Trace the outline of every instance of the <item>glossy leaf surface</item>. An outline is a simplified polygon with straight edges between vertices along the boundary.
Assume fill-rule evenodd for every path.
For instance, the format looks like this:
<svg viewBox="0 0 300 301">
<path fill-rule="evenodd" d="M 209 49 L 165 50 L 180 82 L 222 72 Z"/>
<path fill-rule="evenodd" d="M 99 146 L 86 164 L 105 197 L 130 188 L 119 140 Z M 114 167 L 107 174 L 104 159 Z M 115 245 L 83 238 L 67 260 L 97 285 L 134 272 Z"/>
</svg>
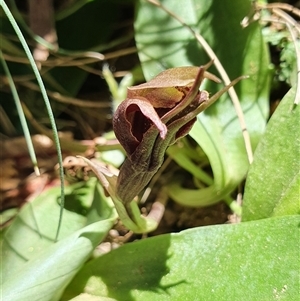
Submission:
<svg viewBox="0 0 300 301">
<path fill-rule="evenodd" d="M 300 146 L 300 134 L 299 130 L 300 120 L 300 107 L 293 105 L 295 94 L 295 88 L 290 90 L 282 100 L 269 121 L 266 132 L 258 146 L 255 155 L 253 164 L 250 168 L 246 183 L 245 190 L 243 212 L 243 221 L 255 220 L 272 216 L 280 216 L 285 215 L 300 214 L 300 209 L 299 205 L 300 197 L 300 162 L 299 158 Z"/>
<path fill-rule="evenodd" d="M 80 293 L 84 293 L 102 298 L 109 298 L 120 301 L 147 300 L 244 300 L 296 300 L 299 287 L 298 276 L 300 265 L 298 255 L 299 215 L 281 218 L 274 218 L 232 225 L 224 225 L 190 229 L 177 234 L 163 235 L 129 244 L 88 263 L 76 277 L 66 290 L 63 300 L 68 300 Z"/>
</svg>

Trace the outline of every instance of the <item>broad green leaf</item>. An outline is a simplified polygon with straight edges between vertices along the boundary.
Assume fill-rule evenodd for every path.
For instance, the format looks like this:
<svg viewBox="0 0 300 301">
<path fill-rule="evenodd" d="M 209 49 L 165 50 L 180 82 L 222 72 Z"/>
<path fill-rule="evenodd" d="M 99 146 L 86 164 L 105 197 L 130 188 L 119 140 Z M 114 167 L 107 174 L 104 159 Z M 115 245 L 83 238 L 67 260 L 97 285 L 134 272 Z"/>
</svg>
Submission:
<svg viewBox="0 0 300 301">
<path fill-rule="evenodd" d="M 108 219 L 91 224 L 86 227 L 63 239 L 57 243 L 53 244 L 35 257 L 23 265 L 21 270 L 17 271 L 8 278 L 5 279 L 1 292 L 3 300 L 42 301 L 54 301 L 59 300 L 64 289 L 70 281 L 90 256 L 93 250 L 107 234 L 107 232 L 112 226 L 114 222 L 115 218 L 108 218 Z"/>
<path fill-rule="evenodd" d="M 294 86 L 285 96 L 272 116 L 267 126 L 267 130 L 256 150 L 253 163 L 250 168 L 246 183 L 243 206 L 243 221 L 255 220 L 273 216 L 300 214 L 299 202 L 300 200 L 300 162 L 299 158 L 300 148 L 300 134 L 299 130 L 300 120 L 300 107 L 293 105 L 296 90 Z"/>
<path fill-rule="evenodd" d="M 247 74 L 250 78 L 239 83 L 235 88 L 239 97 L 245 116 L 247 128 L 250 134 L 253 148 L 255 148 L 265 128 L 266 119 L 268 115 L 268 97 L 269 89 L 268 70 L 269 58 L 266 46 L 263 40 L 259 24 L 255 23 L 244 29 L 240 25 L 241 20 L 252 10 L 250 1 L 239 0 L 234 2 L 229 0 L 221 1 L 187 0 L 189 1 L 160 1 L 166 7 L 204 37 L 218 57 L 231 79 Z M 173 182 L 168 189 L 172 198 L 183 204 L 193 206 L 208 205 L 218 201 L 231 193 L 245 176 L 249 166 L 241 128 L 234 108 L 230 98 L 226 95 L 219 100 L 212 106 L 198 116 L 198 120 L 189 134 L 202 148 L 208 157 L 213 171 L 214 183 L 206 188 L 199 190 L 183 189 L 180 181 Z M 191 65 L 198 66 L 207 63 L 208 57 L 189 30 L 161 9 L 144 1 L 140 1 L 135 24 L 137 45 L 145 76 L 148 80 L 161 71 L 169 67 Z M 216 84 L 208 83 L 202 87 L 212 93 L 220 89 Z M 217 75 L 216 71 L 210 70 Z"/>
<path fill-rule="evenodd" d="M 35 258 L 42 252 L 54 243 L 58 224 L 60 208 L 59 200 L 60 194 L 60 187 L 49 189 L 31 202 L 27 203 L 21 210 L 4 234 L 2 250 L 2 255 L 5 259 L 1 267 L 1 272 L 4 278 L 9 277 L 22 267 L 29 260 Z M 71 234 L 88 224 L 96 221 L 109 219 L 116 215 L 111 203 L 103 195 L 95 179 L 91 179 L 87 184 L 79 183 L 66 187 L 65 194 L 66 202 L 63 217 L 63 222 L 60 231 L 59 240 L 67 237 Z M 92 205 L 91 209 L 88 208 Z"/>
<path fill-rule="evenodd" d="M 299 224 L 300 216 L 289 216 L 236 224 L 204 227 L 186 230 L 176 234 L 170 234 L 158 236 L 129 244 L 89 262 L 74 279 L 67 288 L 62 300 L 69 300 L 82 293 L 94 296 L 99 296 L 99 300 L 104 297 L 125 301 L 138 300 L 214 300 L 250 300 L 296 300 L 299 292 L 299 275 L 300 263 L 298 253 Z"/>
</svg>

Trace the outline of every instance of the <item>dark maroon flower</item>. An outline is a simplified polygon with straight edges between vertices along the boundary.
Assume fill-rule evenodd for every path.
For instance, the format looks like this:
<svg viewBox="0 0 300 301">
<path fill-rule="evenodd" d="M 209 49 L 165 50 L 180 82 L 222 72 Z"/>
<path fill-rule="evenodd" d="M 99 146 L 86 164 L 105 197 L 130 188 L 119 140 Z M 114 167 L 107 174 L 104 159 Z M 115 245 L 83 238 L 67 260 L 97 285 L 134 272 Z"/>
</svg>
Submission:
<svg viewBox="0 0 300 301">
<path fill-rule="evenodd" d="M 214 76 L 206 72 L 207 66 L 199 67 L 181 67 L 169 69 L 162 72 L 148 83 L 128 88 L 127 98 L 120 105 L 114 114 L 113 123 L 114 131 L 117 138 L 126 151 L 127 157 L 120 170 L 117 182 L 116 192 L 119 198 L 125 203 L 131 202 L 149 182 L 153 176 L 158 170 L 163 162 L 166 149 L 178 139 L 188 134 L 193 125 L 196 120 L 196 116 L 216 99 L 210 99 L 207 91 L 199 91 L 200 84 L 205 77 L 211 78 L 215 80 Z"/>
</svg>

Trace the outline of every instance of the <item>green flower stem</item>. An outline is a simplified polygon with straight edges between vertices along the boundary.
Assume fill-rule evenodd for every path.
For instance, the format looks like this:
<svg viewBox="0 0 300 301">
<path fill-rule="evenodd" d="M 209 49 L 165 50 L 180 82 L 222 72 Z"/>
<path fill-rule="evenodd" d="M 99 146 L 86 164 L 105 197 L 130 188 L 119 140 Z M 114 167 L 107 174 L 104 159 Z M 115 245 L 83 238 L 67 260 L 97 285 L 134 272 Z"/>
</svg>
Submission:
<svg viewBox="0 0 300 301">
<path fill-rule="evenodd" d="M 99 162 L 91 161 L 81 156 L 76 156 L 82 159 L 92 170 L 99 180 L 104 188 L 109 194 L 114 204 L 120 218 L 124 226 L 135 233 L 147 233 L 152 231 L 156 229 L 158 224 L 154 219 L 148 218 L 141 215 L 140 210 L 136 202 L 133 200 L 129 202 L 124 205 L 122 201 L 116 194 L 116 190 L 117 176 L 112 173 L 106 168 L 101 166 Z"/>
</svg>

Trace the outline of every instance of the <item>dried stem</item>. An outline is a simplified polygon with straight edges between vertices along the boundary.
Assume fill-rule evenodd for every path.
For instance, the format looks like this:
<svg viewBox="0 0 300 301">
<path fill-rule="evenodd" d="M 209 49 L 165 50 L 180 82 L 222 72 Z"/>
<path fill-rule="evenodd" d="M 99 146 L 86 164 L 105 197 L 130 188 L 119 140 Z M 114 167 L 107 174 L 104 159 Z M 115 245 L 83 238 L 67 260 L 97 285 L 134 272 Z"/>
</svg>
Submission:
<svg viewBox="0 0 300 301">
<path fill-rule="evenodd" d="M 285 11 L 286 11 L 295 15 L 299 17 L 300 17 L 300 10 L 297 8 L 289 4 L 285 3 L 281 3 L 277 2 L 279 3 L 260 4 L 256 3 L 256 8 L 259 9 L 279 9 Z"/>
<path fill-rule="evenodd" d="M 108 102 L 98 102 L 70 97 L 59 94 L 61 93 L 56 92 L 52 92 L 49 90 L 47 90 L 47 94 L 53 99 L 61 103 L 70 104 L 80 107 L 91 108 L 106 108 L 110 107 L 110 103 Z M 39 91 L 39 90 L 38 86 L 33 83 L 29 82 L 22 82 L 18 83 L 20 84 L 35 91 Z"/>
</svg>

